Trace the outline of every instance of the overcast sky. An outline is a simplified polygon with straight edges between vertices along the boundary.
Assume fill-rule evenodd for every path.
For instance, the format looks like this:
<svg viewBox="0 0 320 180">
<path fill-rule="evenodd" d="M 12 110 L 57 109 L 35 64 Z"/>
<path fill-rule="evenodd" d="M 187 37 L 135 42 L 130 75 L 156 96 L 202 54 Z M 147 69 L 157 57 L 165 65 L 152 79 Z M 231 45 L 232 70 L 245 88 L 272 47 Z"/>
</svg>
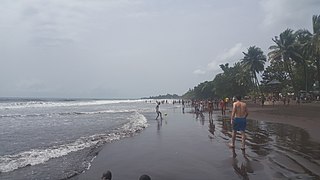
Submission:
<svg viewBox="0 0 320 180">
<path fill-rule="evenodd" d="M 302 28 L 312 31 L 311 24 L 312 15 L 320 13 L 320 0 L 0 0 L 0 97 L 60 97 L 113 98 L 136 98 L 169 93 L 175 93 L 181 95 L 201 82 L 213 79 L 216 74 L 221 72 L 218 64 L 227 63 L 232 64 L 243 57 L 242 52 L 252 45 L 260 47 L 266 54 L 274 36 L 278 35 L 287 28 L 297 29 Z"/>
</svg>

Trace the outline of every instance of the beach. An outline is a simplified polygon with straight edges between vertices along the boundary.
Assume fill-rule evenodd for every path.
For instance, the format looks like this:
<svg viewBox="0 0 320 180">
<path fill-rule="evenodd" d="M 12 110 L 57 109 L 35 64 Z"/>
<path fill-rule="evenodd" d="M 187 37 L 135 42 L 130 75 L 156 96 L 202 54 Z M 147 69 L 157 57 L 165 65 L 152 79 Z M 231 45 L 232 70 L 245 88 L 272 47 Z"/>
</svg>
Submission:
<svg viewBox="0 0 320 180">
<path fill-rule="evenodd" d="M 270 105 L 265 106 L 262 109 L 260 104 L 256 104 L 250 103 L 249 106 L 251 110 L 250 118 L 262 121 L 273 122 L 288 124 L 295 126 L 300 127 L 307 131 L 313 140 L 320 143 L 320 134 L 319 130 L 320 124 L 320 102 L 317 103 L 302 103 L 298 106 L 296 103 L 292 103 L 289 105 L 284 105 L 280 103 L 274 106 Z"/>
<path fill-rule="evenodd" d="M 249 104 L 250 114 L 248 118 L 246 149 L 245 151 L 240 150 L 240 138 L 237 139 L 235 149 L 231 149 L 227 146 L 231 138 L 231 128 L 229 116 L 221 116 L 219 111 L 214 111 L 212 122 L 208 118 L 208 114 L 204 114 L 204 118 L 197 119 L 189 107 L 184 115 L 179 106 L 166 109 L 167 116 L 162 120 L 154 120 L 156 114 L 150 112 L 144 114 L 150 126 L 136 136 L 107 144 L 103 148 L 92 162 L 90 168 L 80 175 L 72 179 L 100 179 L 103 173 L 110 169 L 113 175 L 113 179 L 138 179 L 143 174 L 148 174 L 153 180 L 174 179 L 192 180 L 223 179 L 320 179 L 320 143 L 316 129 L 318 127 L 317 114 L 303 115 L 305 108 L 311 112 L 318 109 L 311 106 L 295 109 L 295 107 L 269 106 L 262 108 L 256 104 Z M 301 112 L 303 116 L 296 116 Z M 287 108 L 285 112 L 282 108 Z"/>
<path fill-rule="evenodd" d="M 49 179 L 67 179 L 81 173 L 89 166 L 91 161 L 105 144 L 131 137 L 139 133 L 148 126 L 146 118 L 140 113 L 145 112 L 153 112 L 154 106 L 141 100 L 108 100 L 86 99 L 42 99 L 0 98 L 0 180 Z"/>
</svg>

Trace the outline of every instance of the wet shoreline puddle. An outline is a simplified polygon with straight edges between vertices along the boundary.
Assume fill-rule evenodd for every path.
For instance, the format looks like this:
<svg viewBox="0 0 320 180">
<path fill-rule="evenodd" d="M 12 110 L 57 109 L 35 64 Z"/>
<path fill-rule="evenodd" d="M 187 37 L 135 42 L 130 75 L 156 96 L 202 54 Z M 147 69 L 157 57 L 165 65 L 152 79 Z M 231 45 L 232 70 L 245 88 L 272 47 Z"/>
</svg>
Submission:
<svg viewBox="0 0 320 180">
<path fill-rule="evenodd" d="M 242 179 L 256 179 L 261 172 L 264 172 L 266 176 L 258 178 L 261 179 L 320 179 L 320 143 L 311 141 L 308 133 L 301 128 L 285 124 L 267 122 L 248 119 L 246 133 L 247 138 L 245 151 L 240 150 L 241 140 L 240 132 L 237 134 L 236 147 L 235 149 L 230 149 L 231 157 L 229 162 L 233 168 L 235 173 Z M 208 125 L 209 139 L 221 143 L 228 143 L 231 139 L 231 130 L 232 130 L 229 117 L 224 117 L 214 114 L 212 120 L 202 119 L 199 120 L 202 125 Z"/>
</svg>

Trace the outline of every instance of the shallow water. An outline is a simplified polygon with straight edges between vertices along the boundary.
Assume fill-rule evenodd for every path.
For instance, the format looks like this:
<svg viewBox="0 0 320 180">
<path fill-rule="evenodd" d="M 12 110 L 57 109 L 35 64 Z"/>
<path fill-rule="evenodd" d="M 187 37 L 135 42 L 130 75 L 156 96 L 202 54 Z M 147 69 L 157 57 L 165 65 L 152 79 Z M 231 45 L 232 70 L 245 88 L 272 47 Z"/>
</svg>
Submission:
<svg viewBox="0 0 320 180">
<path fill-rule="evenodd" d="M 320 179 L 320 144 L 310 140 L 309 134 L 304 130 L 300 128 L 285 124 L 266 122 L 248 119 L 247 124 L 246 137 L 247 135 L 246 146 L 246 150 L 242 151 L 239 149 L 241 145 L 241 137 L 239 133 L 237 136 L 236 149 L 232 151 L 233 154 L 230 163 L 234 170 L 234 173 L 238 175 L 240 179 L 257 179 L 257 171 L 263 170 L 268 176 L 259 177 L 258 179 Z M 224 143 L 230 142 L 231 138 L 231 126 L 229 117 L 224 117 L 214 114 L 212 119 L 210 122 L 207 117 L 198 121 L 203 125 L 208 125 L 209 139 Z"/>
<path fill-rule="evenodd" d="M 90 162 L 96 155 L 103 144 L 119 140 L 126 137 L 130 137 L 141 131 L 148 126 L 146 118 L 140 113 L 144 112 L 153 111 L 154 105 L 145 103 L 139 100 L 75 100 L 37 99 L 0 99 L 0 179 L 62 179 L 70 177 L 80 173 L 90 166 Z"/>
</svg>

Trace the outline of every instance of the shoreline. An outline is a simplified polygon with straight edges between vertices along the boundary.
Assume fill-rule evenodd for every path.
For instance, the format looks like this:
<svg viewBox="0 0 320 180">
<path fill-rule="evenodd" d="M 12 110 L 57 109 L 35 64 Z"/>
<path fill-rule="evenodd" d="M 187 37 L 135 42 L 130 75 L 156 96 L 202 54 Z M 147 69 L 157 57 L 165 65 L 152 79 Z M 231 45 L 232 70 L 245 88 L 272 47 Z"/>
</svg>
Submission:
<svg viewBox="0 0 320 180">
<path fill-rule="evenodd" d="M 71 179 L 100 179 L 103 173 L 110 169 L 114 179 L 138 179 L 143 173 L 151 176 L 152 180 L 175 179 L 191 180 L 222 179 L 261 179 L 308 178 L 313 176 L 319 178 L 320 174 L 319 140 L 314 137 L 318 132 L 312 132 L 318 125 L 304 125 L 305 130 L 287 124 L 299 125 L 299 116 L 287 123 L 287 117 L 295 116 L 298 112 L 294 107 L 285 111 L 280 107 L 275 108 L 268 106 L 264 108 L 248 103 L 250 125 L 248 125 L 247 139 L 245 152 L 240 150 L 240 139 L 236 139 L 236 149 L 227 148 L 231 138 L 231 129 L 229 115 L 221 116 L 219 111 L 214 112 L 213 122 L 209 121 L 205 112 L 205 119 L 196 119 L 194 114 L 188 113 L 182 114 L 181 109 L 177 108 L 163 112 L 168 114 L 162 122 L 154 120 L 155 113 L 144 114 L 151 125 L 138 135 L 105 145 L 92 163 L 90 169 Z M 302 122 L 306 124 L 314 122 L 318 123 L 311 114 L 309 119 Z M 284 112 L 285 115 L 277 115 L 276 112 Z M 305 146 L 307 150 L 301 149 Z M 302 107 L 301 111 L 306 110 Z"/>
</svg>

